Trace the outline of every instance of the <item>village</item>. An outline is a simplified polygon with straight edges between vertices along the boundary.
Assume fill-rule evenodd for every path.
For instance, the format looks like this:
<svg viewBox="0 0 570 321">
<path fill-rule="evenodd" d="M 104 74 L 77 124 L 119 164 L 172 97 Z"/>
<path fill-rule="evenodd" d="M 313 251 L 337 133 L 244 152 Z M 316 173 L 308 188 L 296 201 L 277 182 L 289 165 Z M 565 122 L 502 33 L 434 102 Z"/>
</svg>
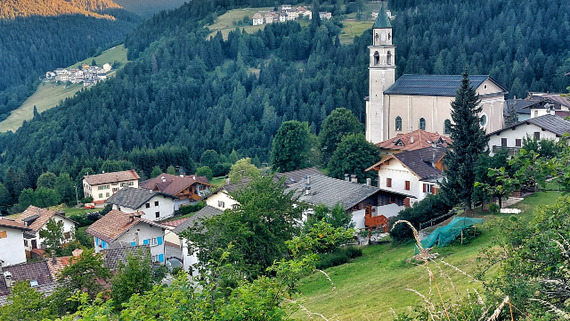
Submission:
<svg viewBox="0 0 570 321">
<path fill-rule="evenodd" d="M 293 7 L 287 4 L 281 5 L 281 10 L 277 12 L 269 11 L 260 11 L 254 14 L 252 18 L 252 26 L 281 22 L 292 21 L 300 19 L 305 19 L 312 20 L 312 11 L 303 6 Z M 332 12 L 319 12 L 319 18 L 322 20 L 327 20 L 332 18 Z"/>
<path fill-rule="evenodd" d="M 52 82 L 65 83 L 69 82 L 73 84 L 83 83 L 83 87 L 88 87 L 93 86 L 107 79 L 107 74 L 112 70 L 112 66 L 108 63 L 106 63 L 101 67 L 94 65 L 83 64 L 78 68 L 72 68 L 68 69 L 62 68 L 58 68 L 53 71 L 46 71 L 44 81 L 47 82 Z"/>
</svg>

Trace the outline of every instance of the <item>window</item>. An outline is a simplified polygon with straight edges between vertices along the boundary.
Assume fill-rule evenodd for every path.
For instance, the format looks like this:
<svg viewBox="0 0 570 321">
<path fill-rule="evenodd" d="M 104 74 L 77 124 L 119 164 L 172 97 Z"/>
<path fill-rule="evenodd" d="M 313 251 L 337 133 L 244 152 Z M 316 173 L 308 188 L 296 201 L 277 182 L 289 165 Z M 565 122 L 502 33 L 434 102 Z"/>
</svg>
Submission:
<svg viewBox="0 0 570 321">
<path fill-rule="evenodd" d="M 150 245 L 153 246 L 158 244 L 156 236 L 155 238 L 151 238 L 150 241 Z"/>
<path fill-rule="evenodd" d="M 154 204 L 155 206 L 159 206 L 159 201 L 155 201 Z"/>
<path fill-rule="evenodd" d="M 449 135 L 451 132 L 451 121 L 448 119 L 447 118 L 444 122 L 444 133 L 445 135 Z"/>
<path fill-rule="evenodd" d="M 515 139 L 515 146 L 517 147 L 521 147 L 522 145 L 522 140 L 520 139 Z"/>
<path fill-rule="evenodd" d="M 423 191 L 424 193 L 433 194 L 434 189 L 435 189 L 433 185 L 425 183 L 423 185 Z"/>
<path fill-rule="evenodd" d="M 487 123 L 487 117 L 484 113 L 480 118 L 480 125 L 483 127 L 485 127 Z"/>
<path fill-rule="evenodd" d="M 3 238 L 7 238 L 7 231 L 0 231 L 0 239 Z"/>
<path fill-rule="evenodd" d="M 106 197 L 109 197 L 110 195 L 108 191 L 106 194 Z"/>
<path fill-rule="evenodd" d="M 152 256 L 152 260 L 153 264 L 155 262 L 159 262 L 159 257 L 158 255 L 154 255 Z"/>
<path fill-rule="evenodd" d="M 99 198 L 103 198 L 103 193 L 99 193 Z"/>
<path fill-rule="evenodd" d="M 150 208 L 150 203 L 146 203 L 145 206 L 146 208 Z"/>
<path fill-rule="evenodd" d="M 501 138 L 501 146 L 503 147 L 507 147 L 507 138 Z"/>
<path fill-rule="evenodd" d="M 110 187 L 110 185 L 106 184 L 108 185 L 102 185 L 98 186 L 98 190 L 102 190 L 109 189 Z"/>
<path fill-rule="evenodd" d="M 391 65 L 392 63 L 392 54 L 389 50 L 387 53 L 387 65 Z"/>
<path fill-rule="evenodd" d="M 218 207 L 223 208 L 225 208 L 225 202 L 223 201 L 218 201 Z"/>
<path fill-rule="evenodd" d="M 410 190 L 410 181 L 405 181 L 405 190 Z"/>
<path fill-rule="evenodd" d="M 28 241 L 26 240 L 24 240 L 24 246 L 26 247 L 30 246 L 28 244 Z"/>
<path fill-rule="evenodd" d="M 424 130 L 425 130 L 426 126 L 426 123 L 424 118 L 420 118 L 419 123 L 419 129 Z"/>
<path fill-rule="evenodd" d="M 132 182 L 128 182 L 128 186 L 133 186 L 134 184 L 134 182 L 130 181 Z"/>
<path fill-rule="evenodd" d="M 402 129 L 402 120 L 400 116 L 397 116 L 395 120 L 395 130 L 397 131 L 401 131 Z"/>
<path fill-rule="evenodd" d="M 534 113 L 534 117 L 538 117 L 538 110 L 535 110 Z"/>
<path fill-rule="evenodd" d="M 66 239 L 70 239 L 71 237 L 71 233 L 69 232 L 65 232 L 64 235 L 65 240 Z"/>
<path fill-rule="evenodd" d="M 534 138 L 538 140 L 540 140 L 540 132 L 534 132 Z"/>
<path fill-rule="evenodd" d="M 392 179 L 390 178 L 386 178 L 386 187 L 392 187 Z"/>
<path fill-rule="evenodd" d="M 160 212 L 156 211 L 158 212 L 155 212 L 155 217 L 158 218 L 160 217 Z"/>
<path fill-rule="evenodd" d="M 376 51 L 374 54 L 374 61 L 373 65 L 378 65 L 379 63 L 379 53 Z"/>
</svg>

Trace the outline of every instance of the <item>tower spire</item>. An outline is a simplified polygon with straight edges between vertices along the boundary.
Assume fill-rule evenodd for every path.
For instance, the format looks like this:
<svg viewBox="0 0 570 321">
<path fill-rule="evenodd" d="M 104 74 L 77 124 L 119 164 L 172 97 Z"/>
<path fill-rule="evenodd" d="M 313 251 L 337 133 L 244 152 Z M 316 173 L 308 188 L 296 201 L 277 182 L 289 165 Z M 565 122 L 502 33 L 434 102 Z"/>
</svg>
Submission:
<svg viewBox="0 0 570 321">
<path fill-rule="evenodd" d="M 378 16 L 373 26 L 373 28 L 392 28 L 391 21 L 387 13 L 386 1 L 381 1 L 381 6 L 378 13 Z"/>
</svg>

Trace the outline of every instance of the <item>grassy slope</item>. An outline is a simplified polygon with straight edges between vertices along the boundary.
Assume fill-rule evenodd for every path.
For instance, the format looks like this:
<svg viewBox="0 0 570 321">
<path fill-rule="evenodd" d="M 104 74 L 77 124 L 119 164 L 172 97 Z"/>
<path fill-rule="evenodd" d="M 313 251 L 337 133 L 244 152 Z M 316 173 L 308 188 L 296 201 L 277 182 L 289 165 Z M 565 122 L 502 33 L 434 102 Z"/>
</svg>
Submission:
<svg viewBox="0 0 570 321">
<path fill-rule="evenodd" d="M 303 294 L 302 304 L 311 312 L 324 314 L 328 318 L 335 318 L 341 320 L 393 320 L 392 308 L 398 314 L 421 304 L 423 300 L 417 295 L 405 289 L 411 288 L 420 292 L 433 302 L 438 301 L 435 289 L 429 295 L 429 283 L 426 268 L 405 262 L 413 255 L 413 244 L 409 244 L 398 246 L 387 244 L 365 247 L 363 256 L 349 263 L 326 270 L 337 288 L 333 291 L 329 281 L 320 273 L 311 275 L 304 280 L 300 288 Z M 483 215 L 485 223 L 481 230 L 482 234 L 467 245 L 453 245 L 448 247 L 435 249 L 446 262 L 454 265 L 468 273 L 475 273 L 477 269 L 476 262 L 477 253 L 490 244 L 493 232 L 490 222 L 503 215 Z M 449 276 L 460 294 L 464 294 L 467 289 L 481 289 L 480 284 L 472 282 L 467 277 L 452 269 L 441 264 L 431 264 L 437 284 L 446 299 L 456 295 L 449 281 L 440 274 L 440 268 Z M 534 207 L 553 203 L 560 194 L 556 192 L 535 193 L 514 207 L 523 209 L 522 218 L 530 218 Z M 298 319 L 308 319 L 303 312 L 298 312 L 293 316 Z"/>
<path fill-rule="evenodd" d="M 254 14 L 259 11 L 272 11 L 274 7 L 269 7 L 265 8 L 250 8 L 236 9 L 230 10 L 216 19 L 214 24 L 207 27 L 213 32 L 209 35 L 213 36 L 219 31 L 221 31 L 224 39 L 227 39 L 229 32 L 234 30 L 239 26 L 235 25 L 234 26 L 234 22 L 242 21 L 245 15 L 249 17 L 249 23 L 251 23 L 251 19 Z M 238 28 L 243 28 L 246 32 L 251 34 L 255 32 L 264 28 L 264 25 L 259 25 L 255 26 L 251 25 L 246 25 Z"/>
<path fill-rule="evenodd" d="M 57 85 L 50 83 L 43 83 L 37 87 L 37 91 L 24 102 L 21 107 L 11 112 L 10 116 L 0 123 L 0 132 L 15 131 L 21 126 L 24 120 L 29 120 L 33 118 L 33 107 L 36 105 L 39 113 L 57 106 L 60 102 L 66 98 L 74 96 L 74 94 L 83 88 L 83 84 L 74 84 L 70 86 L 61 85 Z M 97 57 L 90 57 L 69 67 L 70 68 L 76 68 L 84 63 L 89 64 L 94 60 L 101 66 L 105 63 L 113 64 L 116 60 L 123 65 L 127 63 L 126 50 L 122 44 L 107 50 Z"/>
</svg>

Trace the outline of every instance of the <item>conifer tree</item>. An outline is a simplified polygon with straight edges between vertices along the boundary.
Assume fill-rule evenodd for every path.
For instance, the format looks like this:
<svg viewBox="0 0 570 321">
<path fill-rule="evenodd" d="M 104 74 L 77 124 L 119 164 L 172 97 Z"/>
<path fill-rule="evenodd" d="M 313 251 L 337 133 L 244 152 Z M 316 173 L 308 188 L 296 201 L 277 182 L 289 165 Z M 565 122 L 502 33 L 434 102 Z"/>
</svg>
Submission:
<svg viewBox="0 0 570 321">
<path fill-rule="evenodd" d="M 479 97 L 475 90 L 470 84 L 467 69 L 463 73 L 461 85 L 456 94 L 455 99 L 451 104 L 452 108 L 451 114 L 453 122 L 450 129 L 450 136 L 452 140 L 451 149 L 447 153 L 444 159 L 445 169 L 445 179 L 442 185 L 442 189 L 449 202 L 454 204 L 458 202 L 463 202 L 469 211 L 472 207 L 472 195 L 474 190 L 475 176 L 475 168 L 477 160 L 480 154 L 487 151 L 487 147 L 488 139 L 480 124 L 480 119 L 479 114 L 482 110 Z"/>
</svg>

